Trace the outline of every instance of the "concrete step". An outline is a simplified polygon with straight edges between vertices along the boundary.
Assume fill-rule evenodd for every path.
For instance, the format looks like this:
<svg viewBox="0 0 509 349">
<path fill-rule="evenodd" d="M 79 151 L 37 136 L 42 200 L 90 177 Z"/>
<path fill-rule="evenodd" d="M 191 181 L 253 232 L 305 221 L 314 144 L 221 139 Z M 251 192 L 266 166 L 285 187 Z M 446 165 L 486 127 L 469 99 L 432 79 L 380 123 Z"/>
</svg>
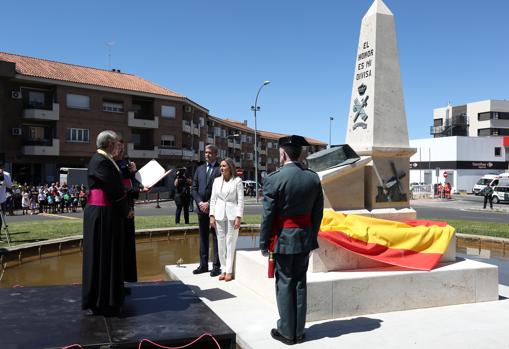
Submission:
<svg viewBox="0 0 509 349">
<path fill-rule="evenodd" d="M 308 272 L 307 278 L 308 290 L 308 298 L 307 321 L 314 321 L 386 312 L 490 301 L 498 300 L 498 267 L 471 260 L 458 259 L 451 263 L 442 263 L 433 271 L 410 271 L 390 266 L 334 272 Z M 267 278 L 267 258 L 262 256 L 259 251 L 236 251 L 235 277 L 237 281 L 270 302 L 275 304 L 275 292 L 274 279 Z"/>
</svg>

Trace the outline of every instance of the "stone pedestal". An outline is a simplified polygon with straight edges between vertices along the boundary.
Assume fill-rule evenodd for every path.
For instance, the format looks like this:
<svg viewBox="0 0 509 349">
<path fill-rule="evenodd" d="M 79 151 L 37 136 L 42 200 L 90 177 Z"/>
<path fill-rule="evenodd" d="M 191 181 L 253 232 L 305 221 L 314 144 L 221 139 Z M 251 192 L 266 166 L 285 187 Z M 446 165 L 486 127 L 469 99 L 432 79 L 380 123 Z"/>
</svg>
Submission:
<svg viewBox="0 0 509 349">
<path fill-rule="evenodd" d="M 364 201 L 365 192 L 364 188 L 365 184 L 364 177 L 366 164 L 371 161 L 371 157 L 363 157 L 355 163 L 318 172 L 322 185 L 324 196 L 324 208 L 328 209 L 332 209 L 336 211 L 364 209 L 365 205 L 365 199 Z"/>
<path fill-rule="evenodd" d="M 470 260 L 458 260 L 452 263 L 443 263 L 431 272 L 402 270 L 396 267 L 375 267 L 338 272 L 312 273 L 308 272 L 307 279 L 308 290 L 307 321 L 314 321 L 395 311 L 498 300 L 498 267 Z M 267 259 L 257 251 L 237 251 L 235 273 L 236 281 L 247 287 L 268 301 L 275 304 L 275 292 L 274 279 L 267 279 Z"/>
</svg>

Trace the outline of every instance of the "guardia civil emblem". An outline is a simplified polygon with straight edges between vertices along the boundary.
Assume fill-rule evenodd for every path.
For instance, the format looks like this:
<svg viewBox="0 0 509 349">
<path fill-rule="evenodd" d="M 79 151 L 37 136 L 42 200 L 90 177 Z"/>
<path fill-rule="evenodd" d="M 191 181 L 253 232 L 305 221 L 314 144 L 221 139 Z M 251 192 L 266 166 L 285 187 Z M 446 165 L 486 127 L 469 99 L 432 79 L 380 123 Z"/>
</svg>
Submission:
<svg viewBox="0 0 509 349">
<path fill-rule="evenodd" d="M 360 127 L 365 130 L 367 126 L 366 120 L 369 119 L 365 109 L 368 105 L 369 95 L 363 97 L 368 87 L 364 84 L 361 84 L 358 88 L 360 99 L 355 97 L 353 108 L 353 123 L 354 121 L 353 130 L 354 130 Z M 361 119 L 362 121 L 358 120 Z"/>
</svg>

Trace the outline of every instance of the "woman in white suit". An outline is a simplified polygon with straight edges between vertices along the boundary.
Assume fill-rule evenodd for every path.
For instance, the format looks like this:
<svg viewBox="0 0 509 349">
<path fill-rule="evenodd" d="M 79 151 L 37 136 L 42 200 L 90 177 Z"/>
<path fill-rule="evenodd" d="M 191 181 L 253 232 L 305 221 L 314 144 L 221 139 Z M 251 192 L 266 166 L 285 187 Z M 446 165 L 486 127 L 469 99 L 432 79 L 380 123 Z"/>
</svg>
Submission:
<svg viewBox="0 0 509 349">
<path fill-rule="evenodd" d="M 235 176 L 236 170 L 233 160 L 229 157 L 220 162 L 221 176 L 216 178 L 213 184 L 209 210 L 210 224 L 216 228 L 218 244 L 218 252 L 222 273 L 219 277 L 219 280 L 231 281 L 233 278 L 232 274 L 233 270 L 233 263 L 238 235 L 242 216 L 244 209 L 244 190 L 242 181 L 240 177 Z"/>
</svg>

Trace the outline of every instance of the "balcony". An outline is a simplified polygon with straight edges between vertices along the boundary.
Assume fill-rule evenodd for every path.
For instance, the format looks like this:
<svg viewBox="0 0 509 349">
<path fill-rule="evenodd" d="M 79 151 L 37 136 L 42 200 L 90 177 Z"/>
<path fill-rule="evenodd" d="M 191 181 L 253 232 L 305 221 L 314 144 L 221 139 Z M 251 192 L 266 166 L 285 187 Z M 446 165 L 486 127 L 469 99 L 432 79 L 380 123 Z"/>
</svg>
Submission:
<svg viewBox="0 0 509 349">
<path fill-rule="evenodd" d="M 136 145 L 136 146 L 132 143 L 128 143 L 127 154 L 128 152 L 129 157 L 134 158 L 154 159 L 158 158 L 159 152 L 158 148 L 157 146 L 151 147 L 145 147 Z"/>
<path fill-rule="evenodd" d="M 241 166 L 241 162 L 242 161 L 238 160 L 239 161 L 235 160 L 234 163 L 237 168 L 240 168 Z"/>
<path fill-rule="evenodd" d="M 195 152 L 194 150 L 187 149 L 183 149 L 182 154 L 182 158 L 183 160 L 198 161 L 198 156 Z"/>
<path fill-rule="evenodd" d="M 59 139 L 49 139 L 51 140 L 31 141 L 26 141 L 23 146 L 22 151 L 23 155 L 47 156 L 59 156 L 60 154 Z"/>
<path fill-rule="evenodd" d="M 258 148 L 258 153 L 262 155 L 266 155 L 267 153 L 266 149 L 262 148 Z"/>
<path fill-rule="evenodd" d="M 182 126 L 183 132 L 190 133 L 192 133 L 191 127 L 190 123 L 186 123 L 185 119 L 182 123 Z"/>
<path fill-rule="evenodd" d="M 134 111 L 129 111 L 128 114 L 128 126 L 131 127 L 140 128 L 157 129 L 159 126 L 159 117 L 156 116 L 152 119 L 137 118 Z"/>
<path fill-rule="evenodd" d="M 241 149 L 241 145 L 239 141 L 239 143 L 235 142 L 234 144 L 234 148 L 237 149 Z"/>
<path fill-rule="evenodd" d="M 228 146 L 229 148 L 233 148 L 234 146 L 234 142 L 232 140 L 228 139 Z"/>
<path fill-rule="evenodd" d="M 51 121 L 59 121 L 59 103 L 52 103 L 52 109 L 40 109 L 32 107 L 25 108 L 23 111 L 23 118 L 28 119 L 46 120 Z"/>
<path fill-rule="evenodd" d="M 193 131 L 191 132 L 195 135 L 200 136 L 200 128 L 198 126 L 194 126 L 196 127 L 193 127 Z"/>
<path fill-rule="evenodd" d="M 214 137 L 209 135 L 208 135 L 207 139 L 207 143 L 210 144 L 214 144 Z"/>
<path fill-rule="evenodd" d="M 462 114 L 458 115 L 454 115 L 451 119 L 445 119 L 444 125 L 435 125 L 430 127 L 430 135 L 435 137 L 452 136 L 464 136 L 468 135 L 468 118 L 466 114 Z M 444 119 L 435 119 L 438 120 L 444 120 Z"/>
<path fill-rule="evenodd" d="M 267 170 L 266 165 L 259 165 L 258 168 L 259 171 L 266 170 L 266 168 Z"/>
<path fill-rule="evenodd" d="M 164 156 L 175 156 L 182 157 L 183 153 L 182 149 L 168 148 L 159 148 L 158 151 L 159 151 L 159 155 Z"/>
</svg>

